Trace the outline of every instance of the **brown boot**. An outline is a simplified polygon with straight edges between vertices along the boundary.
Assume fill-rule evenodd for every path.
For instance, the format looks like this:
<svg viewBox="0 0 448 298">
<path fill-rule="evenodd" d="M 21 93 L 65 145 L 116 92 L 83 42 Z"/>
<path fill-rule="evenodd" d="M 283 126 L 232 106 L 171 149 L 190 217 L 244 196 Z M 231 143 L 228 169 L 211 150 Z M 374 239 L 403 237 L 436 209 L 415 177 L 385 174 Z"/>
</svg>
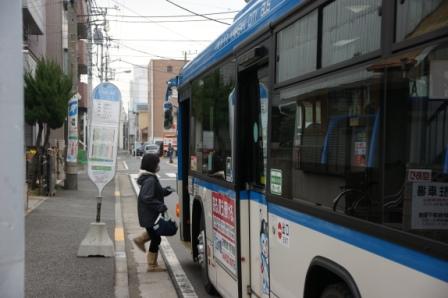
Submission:
<svg viewBox="0 0 448 298">
<path fill-rule="evenodd" d="M 159 266 L 157 262 L 158 254 L 158 253 L 147 252 L 147 259 L 148 267 L 147 272 L 159 272 L 166 271 L 166 268 L 162 267 Z"/>
<path fill-rule="evenodd" d="M 143 252 L 145 252 L 145 243 L 149 241 L 151 239 L 145 230 L 141 235 L 133 239 L 133 241 L 138 248 Z"/>
</svg>

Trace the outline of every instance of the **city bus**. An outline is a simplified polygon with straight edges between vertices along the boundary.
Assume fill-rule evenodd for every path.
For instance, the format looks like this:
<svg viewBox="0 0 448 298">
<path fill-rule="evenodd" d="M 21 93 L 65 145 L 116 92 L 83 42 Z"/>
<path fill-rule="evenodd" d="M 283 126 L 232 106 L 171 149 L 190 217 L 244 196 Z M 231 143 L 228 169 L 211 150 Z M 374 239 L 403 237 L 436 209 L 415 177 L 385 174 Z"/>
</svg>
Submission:
<svg viewBox="0 0 448 298">
<path fill-rule="evenodd" d="M 252 0 L 237 14 L 232 25 L 200 54 L 186 65 L 178 76 L 169 82 L 168 88 L 177 88 L 179 105 L 177 124 L 178 136 L 178 182 L 180 237 L 190 245 L 193 258 L 201 265 L 205 289 L 228 297 L 448 297 L 448 0 Z"/>
</svg>

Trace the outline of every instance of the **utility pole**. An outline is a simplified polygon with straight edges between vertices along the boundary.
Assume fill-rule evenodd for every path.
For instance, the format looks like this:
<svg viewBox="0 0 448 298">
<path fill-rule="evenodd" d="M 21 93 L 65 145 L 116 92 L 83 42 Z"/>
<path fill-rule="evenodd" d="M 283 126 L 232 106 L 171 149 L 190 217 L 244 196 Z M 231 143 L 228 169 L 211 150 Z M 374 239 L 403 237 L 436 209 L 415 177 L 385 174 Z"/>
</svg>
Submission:
<svg viewBox="0 0 448 298">
<path fill-rule="evenodd" d="M 116 7 L 97 7 L 88 13 L 103 18 L 99 20 L 97 19 L 92 21 L 95 25 L 93 36 L 93 41 L 95 45 L 100 48 L 100 56 L 97 60 L 97 64 L 100 63 L 99 70 L 99 77 L 101 82 L 109 80 L 109 66 L 108 68 L 109 60 L 109 53 L 110 39 L 108 31 L 107 14 L 109 9 L 119 9 Z M 106 47 L 106 49 L 103 48 Z"/>
<path fill-rule="evenodd" d="M 1 239 L 0 250 L 0 292 L 2 297 L 24 297 L 24 280 L 25 264 L 24 241 L 25 169 L 24 146 L 24 112 L 23 89 L 22 18 L 22 1 L 0 1 L 0 35 L 4 46 L 0 46 L 0 57 L 2 57 L 2 66 L 5 71 L 0 72 L 0 134 L 2 138 L 2 165 L 0 169 L 1 204 L 0 213 L 0 235 Z"/>
<path fill-rule="evenodd" d="M 72 88 L 73 93 L 77 94 L 78 80 L 78 74 L 77 51 L 76 52 L 78 36 L 77 31 L 77 17 L 74 5 L 69 3 L 67 10 L 68 28 L 68 41 L 69 45 L 68 49 L 69 53 L 69 72 L 72 78 Z M 73 190 L 77 190 L 78 186 L 78 165 L 77 161 L 75 162 L 66 162 L 66 177 L 64 185 L 66 189 Z M 66 142 L 68 138 L 67 136 Z"/>
</svg>

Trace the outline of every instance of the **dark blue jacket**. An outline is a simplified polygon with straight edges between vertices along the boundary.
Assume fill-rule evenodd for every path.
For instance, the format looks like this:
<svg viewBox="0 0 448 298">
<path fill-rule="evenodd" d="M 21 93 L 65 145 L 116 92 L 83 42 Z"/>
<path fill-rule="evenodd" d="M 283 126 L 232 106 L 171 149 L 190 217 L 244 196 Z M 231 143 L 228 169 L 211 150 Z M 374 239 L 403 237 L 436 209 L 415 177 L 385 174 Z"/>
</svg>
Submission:
<svg viewBox="0 0 448 298">
<path fill-rule="evenodd" d="M 137 183 L 141 186 L 140 191 L 138 197 L 138 211 L 139 223 L 141 227 L 147 228 L 153 226 L 155 221 L 160 213 L 164 212 L 168 209 L 164 203 L 164 197 L 170 194 L 171 192 L 163 188 L 162 187 L 156 175 L 148 174 L 143 174 L 138 178 Z"/>
</svg>

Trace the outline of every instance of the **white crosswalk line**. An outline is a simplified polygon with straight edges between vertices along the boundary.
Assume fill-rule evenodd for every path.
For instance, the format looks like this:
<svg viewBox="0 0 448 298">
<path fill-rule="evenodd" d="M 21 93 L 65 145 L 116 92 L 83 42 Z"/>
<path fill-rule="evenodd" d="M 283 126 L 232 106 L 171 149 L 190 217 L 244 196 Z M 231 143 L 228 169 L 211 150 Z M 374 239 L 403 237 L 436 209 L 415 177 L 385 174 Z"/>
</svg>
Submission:
<svg viewBox="0 0 448 298">
<path fill-rule="evenodd" d="M 176 174 L 174 173 L 166 173 L 166 177 L 167 176 L 171 178 L 175 178 L 176 176 Z"/>
</svg>

